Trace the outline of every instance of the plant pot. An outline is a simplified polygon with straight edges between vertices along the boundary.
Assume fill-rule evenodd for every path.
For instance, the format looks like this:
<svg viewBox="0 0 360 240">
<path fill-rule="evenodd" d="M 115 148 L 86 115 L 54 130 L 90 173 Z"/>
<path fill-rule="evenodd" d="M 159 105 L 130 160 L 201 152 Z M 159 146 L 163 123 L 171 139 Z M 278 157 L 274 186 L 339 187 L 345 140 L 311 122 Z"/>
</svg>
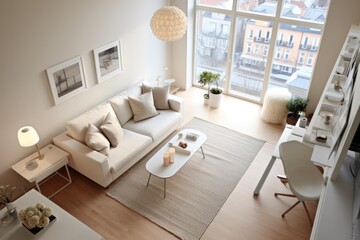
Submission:
<svg viewBox="0 0 360 240">
<path fill-rule="evenodd" d="M 210 99 L 208 98 L 204 98 L 204 103 L 205 105 L 209 105 Z"/>
<path fill-rule="evenodd" d="M 222 94 L 221 93 L 219 94 L 210 93 L 210 107 L 213 108 L 218 108 L 220 105 L 222 97 Z"/>
<path fill-rule="evenodd" d="M 209 104 L 210 100 L 209 99 L 209 95 L 208 94 L 204 94 L 203 96 L 204 98 L 204 104 L 207 105 Z"/>
<path fill-rule="evenodd" d="M 294 113 L 289 113 L 287 114 L 286 123 L 292 125 L 294 125 L 295 126 L 298 120 L 298 118 L 297 118 L 292 114 Z"/>
</svg>

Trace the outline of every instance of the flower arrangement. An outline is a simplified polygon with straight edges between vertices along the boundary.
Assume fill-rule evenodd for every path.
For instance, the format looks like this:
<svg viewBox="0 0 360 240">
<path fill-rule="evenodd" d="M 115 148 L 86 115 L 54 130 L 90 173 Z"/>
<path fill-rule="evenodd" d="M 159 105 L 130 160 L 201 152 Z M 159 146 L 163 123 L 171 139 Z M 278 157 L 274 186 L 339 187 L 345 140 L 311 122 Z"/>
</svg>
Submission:
<svg viewBox="0 0 360 240">
<path fill-rule="evenodd" d="M 6 204 L 11 203 L 13 191 L 14 191 L 16 187 L 14 187 L 10 188 L 10 185 L 5 185 L 7 186 L 1 185 L 0 188 L 0 203 L 6 205 Z"/>
<path fill-rule="evenodd" d="M 34 206 L 30 206 L 24 209 L 20 210 L 19 214 L 19 218 L 25 226 L 29 229 L 36 228 L 34 227 L 42 228 L 46 227 L 50 222 L 50 217 L 52 214 L 52 210 L 41 203 L 38 203 Z"/>
</svg>

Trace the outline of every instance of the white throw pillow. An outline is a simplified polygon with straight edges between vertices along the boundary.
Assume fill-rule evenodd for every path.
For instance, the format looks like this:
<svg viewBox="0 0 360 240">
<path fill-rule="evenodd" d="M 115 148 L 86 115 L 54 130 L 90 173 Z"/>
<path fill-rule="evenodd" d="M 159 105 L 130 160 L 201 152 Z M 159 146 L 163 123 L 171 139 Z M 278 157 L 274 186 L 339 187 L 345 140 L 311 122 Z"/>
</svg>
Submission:
<svg viewBox="0 0 360 240">
<path fill-rule="evenodd" d="M 159 114 L 156 110 L 154 104 L 152 91 L 148 92 L 139 96 L 130 96 L 128 97 L 131 108 L 134 115 L 134 120 L 135 122 L 139 121 L 155 116 Z"/>
<path fill-rule="evenodd" d="M 127 96 L 125 96 L 119 95 L 121 96 L 117 96 L 109 100 L 110 103 L 114 111 L 122 126 L 131 119 L 133 118 L 133 113 L 130 106 L 129 101 Z"/>
<path fill-rule="evenodd" d="M 101 131 L 102 131 L 109 141 L 112 147 L 116 147 L 118 145 L 122 138 L 124 134 L 124 132 L 121 126 L 116 117 L 109 113 L 106 117 L 103 124 L 100 127 Z"/>
<path fill-rule="evenodd" d="M 68 135 L 76 140 L 85 144 L 85 136 L 88 126 L 89 122 L 99 128 L 102 123 L 103 123 L 106 116 L 109 112 L 113 112 L 112 108 L 108 102 L 101 104 L 90 110 L 73 119 L 69 121 L 65 124 L 67 131 Z"/>
<path fill-rule="evenodd" d="M 97 151 L 99 151 L 106 155 L 106 154 L 109 150 L 110 144 L 108 140 L 107 139 L 96 126 L 92 124 L 88 124 L 88 127 L 85 135 L 85 139 L 86 145 L 93 149 Z"/>
<path fill-rule="evenodd" d="M 171 85 L 165 85 L 161 87 L 146 85 L 148 84 L 143 83 L 142 86 L 142 92 L 145 93 L 152 91 L 153 95 L 154 104 L 156 109 L 161 110 L 166 110 L 170 109 L 168 101 L 170 86 Z"/>
</svg>

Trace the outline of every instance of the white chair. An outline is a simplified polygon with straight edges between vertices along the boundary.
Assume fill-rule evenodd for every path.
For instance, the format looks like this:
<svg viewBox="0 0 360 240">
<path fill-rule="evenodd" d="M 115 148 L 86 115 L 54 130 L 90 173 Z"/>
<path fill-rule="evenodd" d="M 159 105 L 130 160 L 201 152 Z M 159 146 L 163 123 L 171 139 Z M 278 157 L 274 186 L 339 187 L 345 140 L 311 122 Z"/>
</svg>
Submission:
<svg viewBox="0 0 360 240">
<path fill-rule="evenodd" d="M 293 194 L 275 193 L 275 197 L 280 196 L 295 197 L 299 200 L 281 215 L 283 217 L 296 206 L 301 202 L 304 207 L 311 224 L 313 223 L 306 205 L 304 201 L 318 200 L 320 196 L 321 191 L 324 180 L 323 176 L 317 168 L 310 160 L 312 153 L 313 149 L 310 147 L 300 142 L 296 141 L 283 142 L 279 147 L 280 157 L 282 161 L 284 168 L 285 173 L 287 177 L 290 189 Z"/>
</svg>

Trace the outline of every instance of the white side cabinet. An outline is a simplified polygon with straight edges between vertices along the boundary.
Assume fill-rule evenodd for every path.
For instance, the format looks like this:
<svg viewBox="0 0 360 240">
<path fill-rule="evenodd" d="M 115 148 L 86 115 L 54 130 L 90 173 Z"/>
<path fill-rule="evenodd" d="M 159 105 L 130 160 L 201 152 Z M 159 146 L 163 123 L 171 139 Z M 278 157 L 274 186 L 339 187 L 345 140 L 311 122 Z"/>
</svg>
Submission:
<svg viewBox="0 0 360 240">
<path fill-rule="evenodd" d="M 52 144 L 50 144 L 39 150 L 43 154 L 44 158 L 40 160 L 37 152 L 31 155 L 20 161 L 12 166 L 12 169 L 24 178 L 31 183 L 35 183 L 38 190 L 41 194 L 40 183 L 42 181 L 51 175 L 57 174 L 66 180 L 67 184 L 62 187 L 50 196 L 48 197 L 50 198 L 70 184 L 72 182 L 70 174 L 67 167 L 69 154 L 61 149 Z M 67 177 L 62 175 L 58 171 L 61 167 L 65 167 L 67 173 Z"/>
</svg>

